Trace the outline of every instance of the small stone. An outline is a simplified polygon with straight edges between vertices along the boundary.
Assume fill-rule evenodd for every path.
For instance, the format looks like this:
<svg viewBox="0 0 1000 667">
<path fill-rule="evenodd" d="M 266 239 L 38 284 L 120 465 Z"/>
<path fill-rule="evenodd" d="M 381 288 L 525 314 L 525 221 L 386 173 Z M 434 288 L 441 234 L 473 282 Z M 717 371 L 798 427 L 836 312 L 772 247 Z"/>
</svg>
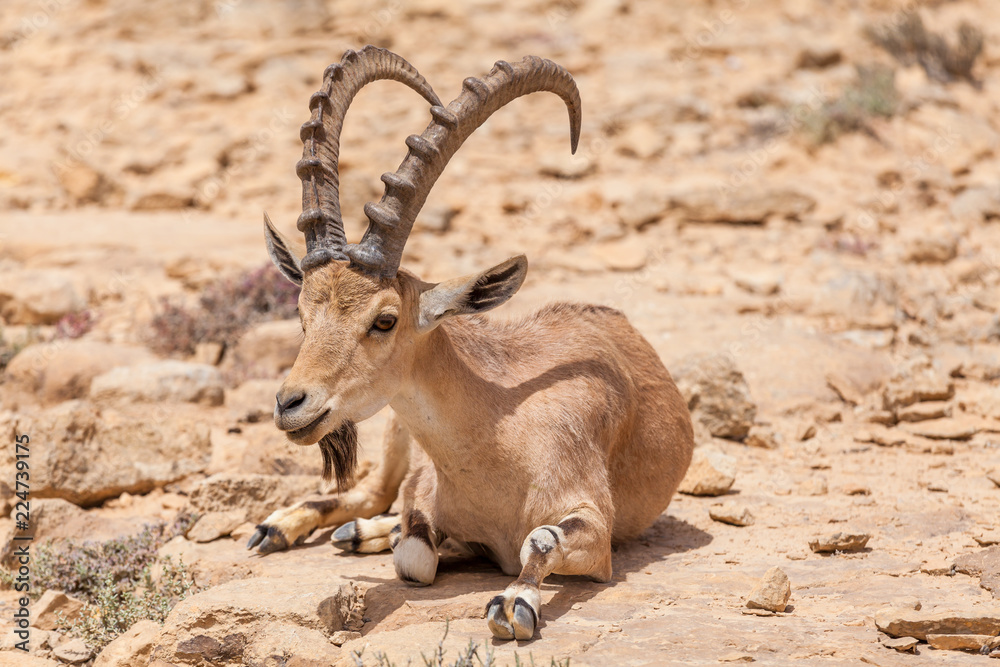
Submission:
<svg viewBox="0 0 1000 667">
<path fill-rule="evenodd" d="M 672 371 L 675 380 L 691 411 L 693 418 L 706 426 L 713 437 L 741 440 L 746 437 L 754 423 L 757 407 L 750 394 L 749 387 L 743 374 L 736 365 L 731 355 L 718 353 L 690 356 Z"/>
<path fill-rule="evenodd" d="M 900 409 L 897 414 L 899 422 L 916 422 L 942 418 L 951 416 L 952 412 L 952 408 L 949 403 L 941 401 L 929 401 L 914 404 Z"/>
<path fill-rule="evenodd" d="M 78 617 L 83 607 L 82 602 L 60 591 L 48 590 L 32 606 L 30 610 L 33 626 L 42 630 L 55 630 L 59 624 L 59 613 L 63 615 L 67 621 L 72 622 Z"/>
<path fill-rule="evenodd" d="M 861 405 L 864 401 L 864 393 L 850 377 L 838 372 L 834 371 L 826 374 L 826 383 L 842 400 L 853 405 Z"/>
<path fill-rule="evenodd" d="M 53 654 L 59 661 L 70 664 L 79 664 L 90 660 L 93 655 L 92 651 L 88 648 L 82 639 L 76 638 L 58 646 L 53 650 Z"/>
<path fill-rule="evenodd" d="M 891 428 L 879 429 L 873 427 L 856 433 L 854 437 L 855 441 L 865 443 L 872 443 L 882 447 L 894 447 L 906 444 L 907 440 L 906 434 L 904 434 Z"/>
<path fill-rule="evenodd" d="M 246 520 L 246 511 L 237 509 L 228 511 L 209 512 L 201 516 L 186 534 L 187 539 L 199 543 L 209 542 L 229 535 Z"/>
<path fill-rule="evenodd" d="M 888 648 L 901 652 L 915 652 L 915 648 L 919 643 L 918 639 L 911 637 L 901 637 L 897 638 L 882 638 L 882 645 Z"/>
<path fill-rule="evenodd" d="M 773 270 L 766 269 L 757 271 L 742 271 L 732 273 L 732 277 L 736 286 L 751 294 L 766 296 L 774 295 L 779 292 L 783 281 L 783 277 L 781 273 Z"/>
<path fill-rule="evenodd" d="M 678 490 L 684 494 L 700 496 L 718 496 L 726 494 L 735 482 L 735 471 L 736 459 L 716 451 L 697 449 L 693 457 L 692 462 Z"/>
<path fill-rule="evenodd" d="M 796 432 L 796 439 L 803 442 L 811 439 L 816 436 L 817 432 L 816 425 L 813 423 L 805 422 L 800 424 Z"/>
<path fill-rule="evenodd" d="M 750 430 L 744 441 L 747 446 L 768 449 L 776 449 L 780 446 L 781 435 L 770 428 L 757 425 L 753 425 Z"/>
<path fill-rule="evenodd" d="M 926 372 L 912 378 L 891 381 L 884 391 L 883 396 L 884 409 L 895 412 L 898 408 L 911 405 L 918 402 L 933 401 L 948 401 L 954 397 L 955 389 L 953 381 L 945 376 L 932 372 Z"/>
<path fill-rule="evenodd" d="M 570 154 L 566 152 L 548 152 L 540 158 L 539 171 L 541 175 L 563 179 L 574 180 L 586 176 L 595 171 L 597 166 L 596 161 L 583 154 Z"/>
<path fill-rule="evenodd" d="M 752 525 L 755 521 L 754 517 L 747 507 L 739 503 L 731 502 L 718 503 L 711 505 L 709 509 L 709 515 L 713 520 L 732 525 L 742 527 Z"/>
<path fill-rule="evenodd" d="M 744 653 L 729 653 L 719 658 L 718 661 L 723 663 L 742 662 L 754 662 L 755 658 L 751 655 Z"/>
<path fill-rule="evenodd" d="M 605 265 L 609 269 L 615 271 L 635 271 L 645 267 L 648 257 L 648 246 L 634 239 L 622 241 L 615 241 L 599 245 L 594 248 L 593 252 Z"/>
<path fill-rule="evenodd" d="M 817 476 L 804 481 L 799 485 L 798 489 L 800 495 L 809 496 L 820 496 L 828 494 L 828 483 L 825 477 Z"/>
<path fill-rule="evenodd" d="M 855 496 L 869 496 L 871 492 L 870 488 L 866 486 L 858 484 L 849 484 L 842 488 L 844 495 Z"/>
<path fill-rule="evenodd" d="M 958 255 L 958 239 L 952 236 L 947 236 L 943 234 L 934 234 L 914 238 L 909 241 L 904 252 L 904 259 L 909 262 L 916 263 L 942 264 L 950 261 Z"/>
<path fill-rule="evenodd" d="M 974 536 L 974 540 L 981 546 L 985 547 L 1000 544 L 1000 530 L 990 530 Z"/>
<path fill-rule="evenodd" d="M 361 632 L 342 630 L 333 633 L 330 640 L 335 646 L 340 646 L 349 641 L 361 638 Z"/>
<path fill-rule="evenodd" d="M 881 631 L 893 637 L 913 637 L 926 641 L 928 634 L 968 634 L 997 635 L 1000 631 L 1000 611 L 971 610 L 939 611 L 931 612 L 892 608 L 876 611 L 875 618 L 876 627 Z"/>
<path fill-rule="evenodd" d="M 766 572 L 763 577 L 754 587 L 747 600 L 746 605 L 748 609 L 761 609 L 774 612 L 784 612 L 791 593 L 790 583 L 786 574 L 779 567 L 773 567 Z"/>
<path fill-rule="evenodd" d="M 221 343 L 213 342 L 202 342 L 195 345 L 195 353 L 193 359 L 195 363 L 213 366 L 218 365 L 222 358 L 224 347 Z"/>
<path fill-rule="evenodd" d="M 886 410 L 873 410 L 865 412 L 861 416 L 861 420 L 865 422 L 890 426 L 895 425 L 897 420 L 894 413 Z"/>
<path fill-rule="evenodd" d="M 931 647 L 941 650 L 957 650 L 975 652 L 977 653 L 990 644 L 996 638 L 990 635 L 966 634 L 927 634 L 927 642 Z"/>
<path fill-rule="evenodd" d="M 839 532 L 832 535 L 823 537 L 809 542 L 810 549 L 815 553 L 856 552 L 863 550 L 866 546 L 871 536 L 865 533 L 855 534 Z"/>
<path fill-rule="evenodd" d="M 954 576 L 955 572 L 955 567 L 952 559 L 946 558 L 942 556 L 932 557 L 922 563 L 919 569 L 921 573 L 933 576 Z"/>
<path fill-rule="evenodd" d="M 938 440 L 968 440 L 981 430 L 979 424 L 968 418 L 943 418 L 901 425 L 901 428 L 909 433 L 923 437 Z"/>
<path fill-rule="evenodd" d="M 798 55 L 796 65 L 800 69 L 824 69 L 840 63 L 843 57 L 841 51 L 835 46 L 827 44 L 822 45 L 812 45 L 803 49 Z"/>
</svg>

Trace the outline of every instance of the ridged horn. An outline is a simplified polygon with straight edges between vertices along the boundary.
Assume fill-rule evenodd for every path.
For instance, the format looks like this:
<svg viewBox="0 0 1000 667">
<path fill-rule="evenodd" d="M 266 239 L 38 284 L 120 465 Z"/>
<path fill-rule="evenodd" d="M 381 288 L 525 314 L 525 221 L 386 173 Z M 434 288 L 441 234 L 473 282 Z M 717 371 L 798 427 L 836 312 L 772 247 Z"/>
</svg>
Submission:
<svg viewBox="0 0 1000 667">
<path fill-rule="evenodd" d="M 379 203 L 367 203 L 364 209 L 370 223 L 360 244 L 347 245 L 346 252 L 353 265 L 381 277 L 393 277 L 397 272 L 405 244 L 414 222 L 431 189 L 451 158 L 471 134 L 495 112 L 514 99 L 531 93 L 546 91 L 555 93 L 565 102 L 569 114 L 572 152 L 576 152 L 580 134 L 582 115 L 579 91 L 570 73 L 556 63 L 529 55 L 514 65 L 503 61 L 497 62 L 489 74 L 481 79 L 469 78 L 464 81 L 462 93 L 445 108 L 439 105 L 431 106 L 432 121 L 421 135 L 412 135 L 405 140 L 409 151 L 397 171 L 384 174 L 385 192 Z"/>
<path fill-rule="evenodd" d="M 331 260 L 349 260 L 345 252 L 346 240 L 339 198 L 339 160 L 340 138 L 346 112 L 356 94 L 368 83 L 388 79 L 401 82 L 419 93 L 433 106 L 440 106 L 440 101 L 428 82 L 403 58 L 387 50 L 369 45 L 356 52 L 352 50 L 346 51 L 340 63 L 330 65 L 324 72 L 322 89 L 310 97 L 311 119 L 301 126 L 300 135 L 303 142 L 303 156 L 296 166 L 296 172 L 302 182 L 302 211 L 296 226 L 305 236 L 307 252 L 301 263 L 302 269 L 307 270 Z"/>
</svg>

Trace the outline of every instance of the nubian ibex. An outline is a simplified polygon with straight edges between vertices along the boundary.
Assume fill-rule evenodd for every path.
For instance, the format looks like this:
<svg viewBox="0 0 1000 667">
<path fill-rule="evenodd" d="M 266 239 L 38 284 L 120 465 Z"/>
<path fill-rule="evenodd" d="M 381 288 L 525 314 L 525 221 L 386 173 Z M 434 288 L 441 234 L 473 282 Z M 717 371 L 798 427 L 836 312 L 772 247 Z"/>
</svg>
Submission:
<svg viewBox="0 0 1000 667">
<path fill-rule="evenodd" d="M 438 566 L 438 547 L 445 537 L 496 562 L 505 574 L 519 576 L 505 591 L 488 602 L 486 614 L 491 633 L 501 639 L 529 639 L 535 631 L 540 611 L 539 585 L 548 574 L 583 575 L 606 583 L 612 576 L 611 545 L 639 535 L 665 510 L 687 469 L 694 445 L 688 407 L 655 351 L 619 311 L 602 306 L 556 303 L 520 321 L 496 322 L 481 315 L 511 299 L 526 277 L 527 262 L 523 254 L 477 274 L 432 284 L 399 267 L 407 236 L 432 186 L 463 142 L 496 111 L 519 96 L 541 91 L 555 92 L 567 105 L 574 153 L 581 129 L 581 100 L 573 78 L 561 65 L 532 56 L 512 64 L 500 60 L 486 77 L 465 79 L 460 96 L 444 107 L 425 79 L 404 58 L 370 45 L 326 69 L 322 89 L 310 98 L 311 118 L 300 129 L 305 151 L 296 169 L 303 186 L 303 211 L 296 226 L 305 236 L 307 254 L 298 261 L 265 215 L 266 242 L 272 260 L 288 279 L 302 286 L 299 307 L 304 337 L 298 357 L 276 396 L 275 423 L 296 445 L 320 444 L 326 477 L 346 483 L 354 473 L 357 445 L 355 424 L 389 405 L 396 414 L 388 429 L 382 466 L 347 493 L 301 503 L 272 513 L 247 544 L 265 553 L 289 547 L 318 527 L 341 524 L 332 537 L 343 548 L 369 553 L 391 548 L 398 578 L 415 585 L 432 584 Z M 382 79 L 401 81 L 429 102 L 432 120 L 424 132 L 406 139 L 409 152 L 396 172 L 382 175 L 386 191 L 380 202 L 365 205 L 369 226 L 360 243 L 347 244 L 339 203 L 338 159 L 341 128 L 350 101 L 365 84 Z M 401 516 L 373 518 L 390 507 L 402 483 L 404 503 Z M 410 462 L 410 437 L 424 450 Z"/>
</svg>

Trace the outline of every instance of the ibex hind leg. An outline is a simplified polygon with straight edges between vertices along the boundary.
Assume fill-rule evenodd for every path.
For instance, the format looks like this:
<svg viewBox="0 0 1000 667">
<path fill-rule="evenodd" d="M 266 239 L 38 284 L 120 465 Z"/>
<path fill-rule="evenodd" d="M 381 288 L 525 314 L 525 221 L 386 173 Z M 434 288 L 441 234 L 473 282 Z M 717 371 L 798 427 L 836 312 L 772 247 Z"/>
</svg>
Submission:
<svg viewBox="0 0 1000 667">
<path fill-rule="evenodd" d="M 487 604 L 486 615 L 491 633 L 499 639 L 527 640 L 533 638 L 540 616 L 540 583 L 550 574 L 585 575 L 599 581 L 609 581 L 611 576 L 610 534 L 606 522 L 596 510 L 585 509 L 573 512 L 554 525 L 541 526 L 532 531 L 523 543 L 520 555 L 522 570 L 517 580 Z"/>
<path fill-rule="evenodd" d="M 386 429 L 383 448 L 383 460 L 377 469 L 364 478 L 355 488 L 342 495 L 329 495 L 297 503 L 292 506 L 275 511 L 259 525 L 247 544 L 248 549 L 257 548 L 258 552 L 264 554 L 282 550 L 302 542 L 314 529 L 343 524 L 357 518 L 369 519 L 387 511 L 397 496 L 400 485 L 409 467 L 410 434 L 394 414 Z"/>
</svg>

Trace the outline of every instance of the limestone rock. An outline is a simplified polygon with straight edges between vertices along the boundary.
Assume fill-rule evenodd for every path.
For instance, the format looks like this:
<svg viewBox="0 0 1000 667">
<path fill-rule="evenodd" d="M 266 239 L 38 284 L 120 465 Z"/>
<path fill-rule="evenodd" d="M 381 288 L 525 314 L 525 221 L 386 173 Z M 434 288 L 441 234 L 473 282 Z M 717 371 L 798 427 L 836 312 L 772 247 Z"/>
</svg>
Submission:
<svg viewBox="0 0 1000 667">
<path fill-rule="evenodd" d="M 956 571 L 967 575 L 980 577 L 980 585 L 985 589 L 991 591 L 995 599 L 1000 599 L 1000 546 L 991 546 L 983 550 L 975 553 L 961 555 L 954 560 L 954 567 Z"/>
<path fill-rule="evenodd" d="M 180 410 L 163 411 L 142 406 L 100 411 L 80 401 L 69 401 L 37 413 L 18 414 L 12 427 L 18 432 L 31 434 L 31 441 L 45 444 L 31 449 L 31 498 L 62 498 L 78 505 L 89 506 L 127 491 L 133 494 L 144 493 L 204 469 L 208 462 L 211 451 L 209 426 Z M 13 479 L 14 449 L 8 447 L 0 460 L 0 479 Z"/>
<path fill-rule="evenodd" d="M 750 430 L 744 441 L 747 446 L 769 449 L 777 449 L 782 441 L 781 434 L 775 431 L 771 428 L 758 425 L 754 425 Z"/>
<path fill-rule="evenodd" d="M 84 397 L 88 394 L 93 378 L 120 366 L 126 366 L 151 360 L 154 356 L 144 348 L 78 340 L 59 340 L 54 342 L 29 346 L 12 359 L 6 370 L 7 379 L 15 389 L 35 393 L 46 402 L 57 402 Z"/>
<path fill-rule="evenodd" d="M 191 508 L 195 511 L 201 513 L 241 510 L 246 513 L 246 520 L 256 523 L 261 521 L 274 511 L 297 501 L 305 499 L 309 493 L 317 490 L 319 480 L 315 476 L 244 474 L 217 474 L 201 482 L 192 492 L 190 498 Z"/>
<path fill-rule="evenodd" d="M 82 639 L 74 638 L 67 642 L 59 645 L 53 649 L 53 656 L 61 662 L 71 664 L 79 664 L 90 660 L 94 654 L 86 645 Z"/>
<path fill-rule="evenodd" d="M 209 542 L 228 535 L 245 521 L 246 512 L 238 509 L 220 512 L 209 512 L 199 517 L 195 524 L 189 529 L 186 535 L 187 539 L 198 543 Z"/>
<path fill-rule="evenodd" d="M 273 379 L 251 379 L 226 393 L 226 405 L 236 421 L 249 423 L 268 422 L 272 419 L 275 406 L 275 396 L 281 384 L 279 380 Z"/>
<path fill-rule="evenodd" d="M 144 619 L 135 623 L 131 628 L 107 645 L 96 658 L 93 667 L 146 667 L 149 663 L 151 654 L 160 631 L 160 624 L 152 620 Z"/>
<path fill-rule="evenodd" d="M 1000 189 L 993 187 L 981 187 L 968 188 L 955 196 L 949 206 L 950 213 L 959 221 L 979 223 L 988 218 L 995 218 L 1000 217 Z"/>
<path fill-rule="evenodd" d="M 885 389 L 883 395 L 884 409 L 894 411 L 918 402 L 931 401 L 947 401 L 954 397 L 954 383 L 948 378 L 933 371 L 924 371 L 911 377 L 892 380 Z"/>
<path fill-rule="evenodd" d="M 743 375 L 729 356 L 721 354 L 690 357 L 675 370 L 673 374 L 678 387 L 686 399 L 693 416 L 707 427 L 713 436 L 738 440 L 745 438 L 753 424 L 757 409 Z"/>
<path fill-rule="evenodd" d="M 863 550 L 866 546 L 870 538 L 870 534 L 862 533 L 856 534 L 839 532 L 831 535 L 819 538 L 810 542 L 809 546 L 812 551 L 817 553 L 850 552 L 855 552 Z"/>
<path fill-rule="evenodd" d="M 302 330 L 300 322 L 296 320 L 282 320 L 260 323 L 244 333 L 233 350 L 232 363 L 276 376 L 293 365 L 300 347 Z"/>
<path fill-rule="evenodd" d="M 882 645 L 888 648 L 893 649 L 899 652 L 914 652 L 914 650 L 919 643 L 918 639 L 911 637 L 902 637 L 898 638 L 887 638 L 882 640 Z"/>
<path fill-rule="evenodd" d="M 898 420 L 902 422 L 916 422 L 942 418 L 950 417 L 952 413 L 952 409 L 949 403 L 942 401 L 928 401 L 926 402 L 916 403 L 900 409 L 897 414 Z"/>
<path fill-rule="evenodd" d="M 928 634 L 974 634 L 995 635 L 1000 634 L 1000 612 L 991 612 L 983 610 L 929 611 L 894 608 L 886 608 L 875 613 L 875 623 L 879 630 L 893 637 L 913 637 L 925 641 Z"/>
<path fill-rule="evenodd" d="M 363 598 L 351 583 L 304 581 L 295 577 L 282 578 L 252 578 L 233 581 L 214 587 L 183 600 L 171 611 L 157 640 L 156 655 L 166 661 L 187 663 L 195 659 L 243 664 L 254 664 L 279 651 L 286 659 L 295 656 L 311 657 L 332 664 L 339 655 L 330 640 L 336 632 L 344 630 L 357 631 L 361 626 L 365 606 Z"/>
<path fill-rule="evenodd" d="M 774 567 L 767 571 L 759 582 L 755 585 L 747 599 L 746 606 L 750 609 L 761 609 L 774 612 L 784 612 L 791 593 L 790 583 L 786 574 L 780 568 Z"/>
<path fill-rule="evenodd" d="M 695 451 L 687 473 L 681 483 L 678 491 L 685 494 L 700 496 L 718 496 L 726 494 L 735 482 L 735 459 L 722 453 L 701 448 Z"/>
<path fill-rule="evenodd" d="M 94 379 L 91 385 L 91 398 L 96 401 L 107 402 L 188 402 L 212 406 L 222 405 L 224 395 L 224 387 L 221 373 L 213 366 L 173 360 L 168 360 L 132 366 L 116 368 Z"/>
<path fill-rule="evenodd" d="M 725 502 L 723 503 L 714 504 L 709 507 L 709 515 L 713 520 L 732 525 L 742 527 L 751 525 L 755 522 L 755 518 L 748 508 L 740 503 L 732 502 Z"/>
<path fill-rule="evenodd" d="M 908 243 L 904 252 L 904 258 L 909 262 L 926 264 L 930 263 L 939 264 L 947 263 L 956 257 L 958 253 L 958 243 L 957 238 L 935 234 L 911 239 Z"/>
<path fill-rule="evenodd" d="M 981 430 L 978 421 L 965 417 L 946 418 L 923 421 L 901 425 L 900 428 L 915 435 L 936 440 L 968 440 Z"/>
<path fill-rule="evenodd" d="M 927 634 L 927 642 L 931 647 L 941 650 L 954 650 L 969 651 L 979 653 L 984 647 L 988 647 L 996 637 L 989 635 L 965 634 Z"/>
<path fill-rule="evenodd" d="M 65 315 L 82 310 L 87 304 L 76 288 L 71 273 L 57 269 L 38 269 L 36 270 L 22 270 L 0 275 L 0 317 L 8 324 L 43 325 L 54 324 Z"/>
<path fill-rule="evenodd" d="M 716 188 L 695 188 L 673 194 L 670 201 L 672 207 L 680 209 L 686 219 L 695 222 L 714 222 L 744 224 L 761 224 L 770 216 L 789 218 L 798 218 L 813 209 L 817 203 L 812 197 L 792 189 L 785 188 L 759 189 L 746 187 L 727 191 Z"/>
<path fill-rule="evenodd" d="M 31 606 L 31 616 L 34 627 L 44 630 L 55 630 L 58 625 L 58 616 L 61 612 L 69 623 L 76 619 L 83 607 L 82 602 L 60 591 L 48 590 Z"/>
<path fill-rule="evenodd" d="M 332 634 L 330 641 L 337 646 L 341 646 L 346 642 L 362 638 L 361 632 L 342 630 Z"/>
</svg>

